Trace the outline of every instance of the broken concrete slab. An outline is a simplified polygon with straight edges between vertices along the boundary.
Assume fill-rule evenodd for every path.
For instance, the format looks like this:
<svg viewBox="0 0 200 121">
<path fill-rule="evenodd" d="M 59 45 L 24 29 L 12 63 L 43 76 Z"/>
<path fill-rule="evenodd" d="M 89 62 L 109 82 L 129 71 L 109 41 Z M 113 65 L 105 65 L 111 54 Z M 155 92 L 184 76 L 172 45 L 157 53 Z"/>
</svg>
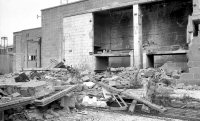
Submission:
<svg viewBox="0 0 200 121">
<path fill-rule="evenodd" d="M 40 99 L 35 100 L 35 104 L 38 106 L 44 106 L 50 103 L 63 97 L 68 93 L 73 92 L 71 91 L 77 90 L 75 89 L 79 87 L 79 85 L 74 85 L 66 89 L 56 93 L 47 97 Z"/>
<path fill-rule="evenodd" d="M 37 98 L 40 97 L 47 95 L 54 91 L 54 89 L 52 88 L 48 88 L 47 82 L 45 81 L 31 81 L 29 82 L 21 83 L 20 87 L 19 85 L 20 91 L 21 92 L 19 92 L 22 96 L 27 97 L 33 96 Z"/>
</svg>

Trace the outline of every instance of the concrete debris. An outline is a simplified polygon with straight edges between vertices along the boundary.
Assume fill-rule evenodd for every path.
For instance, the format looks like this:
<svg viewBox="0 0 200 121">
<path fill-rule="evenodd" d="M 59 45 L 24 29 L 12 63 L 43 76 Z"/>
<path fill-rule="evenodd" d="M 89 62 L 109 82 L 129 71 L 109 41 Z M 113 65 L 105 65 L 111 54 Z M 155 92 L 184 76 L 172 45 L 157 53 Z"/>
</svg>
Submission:
<svg viewBox="0 0 200 121">
<path fill-rule="evenodd" d="M 89 96 L 85 96 L 83 99 L 82 104 L 85 106 L 100 107 L 104 108 L 107 107 L 106 101 L 98 101 L 96 97 L 94 97 L 90 98 Z"/>
<path fill-rule="evenodd" d="M 17 82 L 25 82 L 30 81 L 30 80 L 25 73 L 20 74 L 17 78 L 16 76 L 15 80 Z"/>
<path fill-rule="evenodd" d="M 103 108 L 113 109 L 116 104 L 120 105 L 114 109 L 124 108 L 127 109 L 131 112 L 137 112 L 138 109 L 146 113 L 152 113 L 152 110 L 156 110 L 162 113 L 165 111 L 165 107 L 172 107 L 196 109 L 200 109 L 200 99 L 199 95 L 200 86 L 196 85 L 188 85 L 181 83 L 176 83 L 182 73 L 179 67 L 177 70 L 166 70 L 165 66 L 161 68 L 136 69 L 132 67 L 126 68 L 123 67 L 119 68 L 110 68 L 104 72 L 95 74 L 86 70 L 81 70 L 66 66 L 59 62 L 56 66 L 63 69 L 52 68 L 54 69 L 37 69 L 26 71 L 20 74 L 11 74 L 0 76 L 0 109 L 7 111 L 11 110 L 15 107 L 22 107 L 25 111 L 8 113 L 9 116 L 5 115 L 5 120 L 9 120 L 9 118 L 22 120 L 22 117 L 31 121 L 36 120 L 57 120 L 61 116 L 68 116 L 73 112 L 79 110 L 84 107 Z M 82 111 L 79 111 L 79 114 L 84 115 L 88 115 L 88 113 L 80 113 Z"/>
</svg>

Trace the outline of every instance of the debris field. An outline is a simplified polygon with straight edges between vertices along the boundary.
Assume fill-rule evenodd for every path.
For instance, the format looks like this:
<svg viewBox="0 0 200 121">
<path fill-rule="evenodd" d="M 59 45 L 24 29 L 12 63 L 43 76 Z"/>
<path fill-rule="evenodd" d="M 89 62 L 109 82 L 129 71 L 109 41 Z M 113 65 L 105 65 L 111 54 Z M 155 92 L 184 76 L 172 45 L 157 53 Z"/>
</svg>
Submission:
<svg viewBox="0 0 200 121">
<path fill-rule="evenodd" d="M 0 103 L 1 119 L 7 121 L 17 120 L 18 121 L 39 121 L 48 120 L 46 121 L 58 120 L 62 121 L 66 120 L 73 121 L 90 121 L 117 120 L 121 121 L 126 120 L 126 121 L 141 120 L 159 121 L 164 120 L 172 120 L 165 117 L 184 119 L 189 119 L 200 120 L 200 86 L 196 85 L 186 85 L 183 83 L 179 83 L 179 79 L 181 75 L 181 70 L 175 70 L 169 71 L 163 66 L 159 68 L 137 69 L 133 67 L 109 68 L 105 71 L 100 73 L 91 72 L 87 70 L 82 70 L 66 66 L 62 63 L 60 63 L 53 68 L 38 68 L 26 69 L 19 73 L 13 73 L 0 76 Z M 136 115 L 146 115 L 141 117 Z"/>
</svg>

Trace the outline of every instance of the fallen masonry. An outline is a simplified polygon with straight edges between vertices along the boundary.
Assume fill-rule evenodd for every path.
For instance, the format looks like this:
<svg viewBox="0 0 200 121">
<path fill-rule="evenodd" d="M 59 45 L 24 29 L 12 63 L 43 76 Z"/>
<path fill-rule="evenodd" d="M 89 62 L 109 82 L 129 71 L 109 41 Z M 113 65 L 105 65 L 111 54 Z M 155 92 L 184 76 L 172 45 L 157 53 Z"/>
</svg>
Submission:
<svg viewBox="0 0 200 121">
<path fill-rule="evenodd" d="M 159 68 L 137 69 L 133 67 L 125 68 L 110 68 L 106 71 L 99 73 L 90 72 L 87 70 L 81 70 L 67 66 L 60 65 L 63 68 L 37 68 L 25 69 L 20 73 L 15 73 L 4 75 L 0 77 L 0 105 L 1 119 L 6 121 L 11 120 L 28 120 L 32 121 L 39 120 L 58 120 L 59 117 L 69 118 L 68 116 L 74 113 L 84 115 L 89 115 L 84 112 L 85 108 L 92 108 L 98 110 L 121 111 L 125 111 L 129 114 L 149 114 L 159 116 L 178 118 L 185 118 L 189 119 L 200 120 L 200 85 L 187 85 L 178 81 L 181 75 L 181 70 L 167 70 L 167 68 L 163 69 L 163 67 Z M 24 79 L 20 76 L 26 77 Z"/>
</svg>

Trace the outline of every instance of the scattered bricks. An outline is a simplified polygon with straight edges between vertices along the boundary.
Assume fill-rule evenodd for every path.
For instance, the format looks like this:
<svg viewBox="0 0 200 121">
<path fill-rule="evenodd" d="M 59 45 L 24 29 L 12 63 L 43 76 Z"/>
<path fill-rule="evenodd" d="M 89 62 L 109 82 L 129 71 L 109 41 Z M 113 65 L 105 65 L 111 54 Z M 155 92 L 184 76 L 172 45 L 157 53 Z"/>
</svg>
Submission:
<svg viewBox="0 0 200 121">
<path fill-rule="evenodd" d="M 200 74 L 200 67 L 193 67 L 189 69 L 189 73 Z"/>
<path fill-rule="evenodd" d="M 190 80 L 194 79 L 194 74 L 190 73 L 182 73 L 180 77 L 180 79 L 185 79 L 183 80 L 187 79 Z"/>
</svg>

